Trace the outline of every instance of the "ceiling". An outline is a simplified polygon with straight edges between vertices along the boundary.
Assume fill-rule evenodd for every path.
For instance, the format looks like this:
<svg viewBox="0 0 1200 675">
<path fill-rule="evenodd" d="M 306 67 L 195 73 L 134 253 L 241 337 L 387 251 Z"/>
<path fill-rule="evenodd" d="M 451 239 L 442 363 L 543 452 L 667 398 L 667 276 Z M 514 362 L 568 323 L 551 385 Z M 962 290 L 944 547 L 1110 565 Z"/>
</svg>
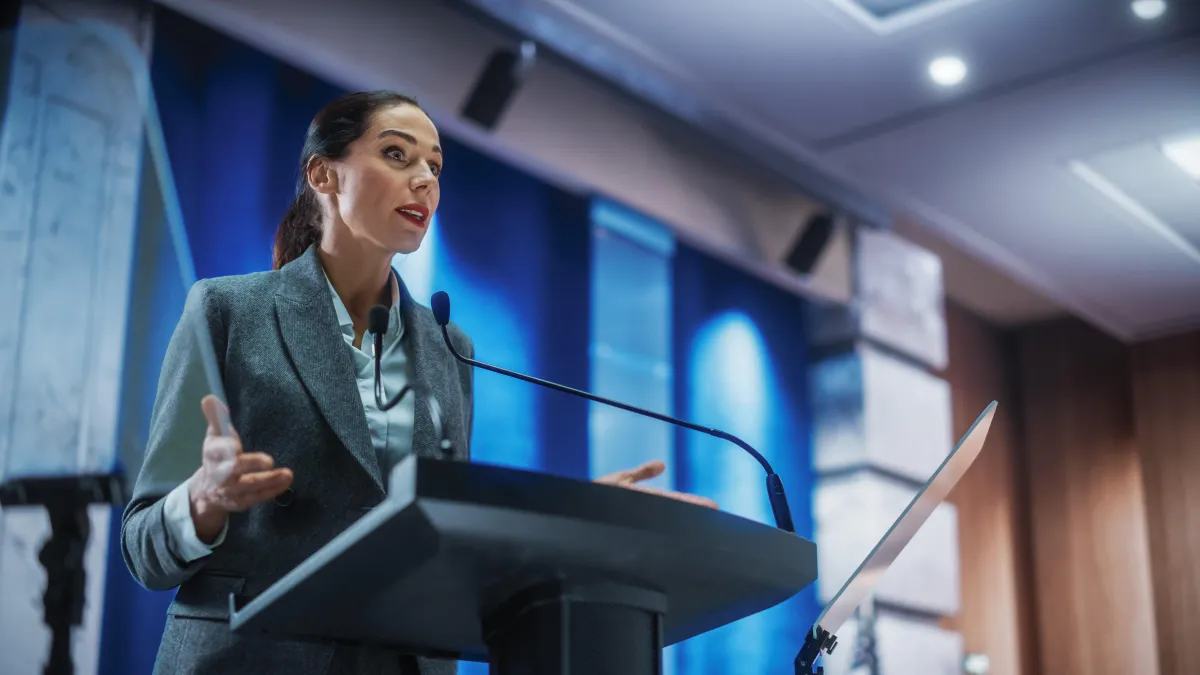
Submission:
<svg viewBox="0 0 1200 675">
<path fill-rule="evenodd" d="M 824 179 L 880 202 L 897 217 L 900 232 L 944 255 L 948 294 L 998 321 L 1013 325 L 1065 309 L 1123 340 L 1138 340 L 1200 325 L 1200 182 L 1181 171 L 1158 149 L 1161 140 L 1200 133 L 1200 2 L 1169 0 L 1167 12 L 1152 22 L 1136 18 L 1128 0 L 932 0 L 887 22 L 871 21 L 855 0 L 655 0 L 473 0 L 467 3 L 654 102 L 756 153 L 780 153 Z M 926 75 L 930 59 L 947 54 L 959 56 L 969 65 L 968 77 L 957 87 L 939 88 Z M 912 4 L 903 0 L 856 0 L 881 7 Z"/>
</svg>

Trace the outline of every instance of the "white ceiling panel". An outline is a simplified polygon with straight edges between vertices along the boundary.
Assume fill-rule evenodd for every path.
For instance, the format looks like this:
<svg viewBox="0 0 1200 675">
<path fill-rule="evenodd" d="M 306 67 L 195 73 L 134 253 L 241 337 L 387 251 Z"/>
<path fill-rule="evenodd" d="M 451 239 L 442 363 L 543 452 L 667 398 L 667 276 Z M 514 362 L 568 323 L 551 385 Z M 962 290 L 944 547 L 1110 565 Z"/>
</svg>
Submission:
<svg viewBox="0 0 1200 675">
<path fill-rule="evenodd" d="M 1139 20 L 1126 0 L 953 0 L 884 26 L 874 25 L 844 0 L 745 0 L 736 4 L 703 0 L 463 0 L 553 47 L 557 33 L 543 29 L 549 21 L 571 34 L 570 54 L 602 54 L 625 63 L 625 73 L 606 71 L 599 59 L 585 66 L 621 85 L 631 64 L 688 103 L 673 110 L 683 118 L 696 108 L 710 133 L 723 120 L 731 132 L 722 140 L 737 144 L 747 132 L 756 136 L 757 148 L 773 147 L 890 205 L 913 232 L 923 229 L 967 253 L 965 259 L 946 266 L 948 293 L 961 293 L 971 307 L 1008 323 L 1039 318 L 1055 305 L 1073 312 L 1122 339 L 1134 340 L 1200 323 L 1200 267 L 1195 256 L 1199 186 L 1155 149 L 1161 140 L 1200 130 L 1200 1 L 1168 0 L 1167 13 L 1153 21 Z M 993 287 L 964 273 L 980 259 L 1048 300 L 1043 304 Z M 932 85 L 926 70 L 931 58 L 946 54 L 962 57 L 969 68 L 965 81 L 954 88 Z M 900 0 L 860 0 L 885 4 Z"/>
<path fill-rule="evenodd" d="M 1060 68 L 1070 69 L 1178 31 L 1178 24 L 1167 22 L 1148 24 L 1133 20 L 1127 3 L 1102 0 L 978 0 L 882 37 L 844 13 L 840 0 L 749 0 L 733 5 L 715 0 L 529 0 L 519 4 L 580 21 L 638 53 L 711 99 L 724 104 L 749 107 L 771 124 L 803 141 L 824 144 L 888 120 L 945 103 L 951 97 L 929 84 L 925 71 L 928 60 L 941 53 L 959 54 L 974 66 L 963 87 L 951 95 L 955 98 L 1014 84 Z"/>
<path fill-rule="evenodd" d="M 1039 289 L 1115 334 L 1132 339 L 1200 319 L 1200 261 L 1166 232 L 1159 232 L 1071 170 L 1071 163 L 1081 161 L 1102 174 L 1116 170 L 1109 179 L 1138 201 L 1140 207 L 1180 235 L 1193 229 L 1198 205 L 1190 179 L 1151 148 L 1157 139 L 1184 133 L 1200 124 L 1200 42 L 1196 40 L 1145 53 L 985 101 L 959 106 L 941 115 L 831 152 L 827 155 L 893 198 L 899 207 L 916 207 L 948 235 L 967 230 L 1036 269 Z M 1155 186 L 1152 176 L 1164 179 Z"/>
</svg>

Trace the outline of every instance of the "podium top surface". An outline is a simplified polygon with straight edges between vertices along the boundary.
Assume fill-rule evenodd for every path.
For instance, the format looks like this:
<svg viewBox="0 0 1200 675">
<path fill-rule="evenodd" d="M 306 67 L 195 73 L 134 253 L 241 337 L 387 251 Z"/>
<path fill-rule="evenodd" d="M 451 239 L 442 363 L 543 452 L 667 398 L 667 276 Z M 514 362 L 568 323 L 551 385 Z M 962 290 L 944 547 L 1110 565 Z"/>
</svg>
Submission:
<svg viewBox="0 0 1200 675">
<path fill-rule="evenodd" d="M 673 644 L 775 606 L 814 582 L 817 569 L 815 545 L 802 537 L 734 515 L 628 489 L 492 465 L 432 460 L 410 456 L 395 466 L 387 499 L 244 607 L 231 612 L 232 631 L 337 640 L 395 647 L 429 655 L 482 661 L 486 656 L 482 617 L 519 592 L 544 582 L 614 582 L 661 592 L 666 598 L 664 645 Z"/>
</svg>

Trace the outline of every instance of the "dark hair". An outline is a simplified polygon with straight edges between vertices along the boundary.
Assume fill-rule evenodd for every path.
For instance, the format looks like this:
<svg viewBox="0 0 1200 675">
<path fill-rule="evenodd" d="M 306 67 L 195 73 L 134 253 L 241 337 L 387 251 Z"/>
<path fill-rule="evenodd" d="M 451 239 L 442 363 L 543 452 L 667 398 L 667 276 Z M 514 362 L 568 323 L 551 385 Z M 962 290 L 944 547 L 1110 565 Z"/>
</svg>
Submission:
<svg viewBox="0 0 1200 675">
<path fill-rule="evenodd" d="M 318 112 L 309 126 L 301 155 L 296 195 L 277 228 L 273 251 L 273 268 L 278 269 L 301 256 L 311 246 L 321 240 L 321 215 L 316 195 L 307 182 L 307 167 L 315 156 L 337 159 L 345 157 L 351 144 L 362 136 L 378 111 L 399 105 L 419 106 L 414 98 L 391 91 L 373 91 L 349 94 L 335 99 Z"/>
</svg>

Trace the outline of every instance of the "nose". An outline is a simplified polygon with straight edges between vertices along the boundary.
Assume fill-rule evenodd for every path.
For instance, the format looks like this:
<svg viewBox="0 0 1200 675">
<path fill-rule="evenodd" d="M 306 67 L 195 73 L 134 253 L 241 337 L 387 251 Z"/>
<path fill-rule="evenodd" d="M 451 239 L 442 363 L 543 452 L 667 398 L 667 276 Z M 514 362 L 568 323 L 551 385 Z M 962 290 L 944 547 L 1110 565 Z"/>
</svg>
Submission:
<svg viewBox="0 0 1200 675">
<path fill-rule="evenodd" d="M 423 190 L 428 190 L 437 180 L 435 176 L 428 166 L 425 166 L 424 170 L 418 172 L 412 177 L 410 186 L 414 191 Z"/>
</svg>

